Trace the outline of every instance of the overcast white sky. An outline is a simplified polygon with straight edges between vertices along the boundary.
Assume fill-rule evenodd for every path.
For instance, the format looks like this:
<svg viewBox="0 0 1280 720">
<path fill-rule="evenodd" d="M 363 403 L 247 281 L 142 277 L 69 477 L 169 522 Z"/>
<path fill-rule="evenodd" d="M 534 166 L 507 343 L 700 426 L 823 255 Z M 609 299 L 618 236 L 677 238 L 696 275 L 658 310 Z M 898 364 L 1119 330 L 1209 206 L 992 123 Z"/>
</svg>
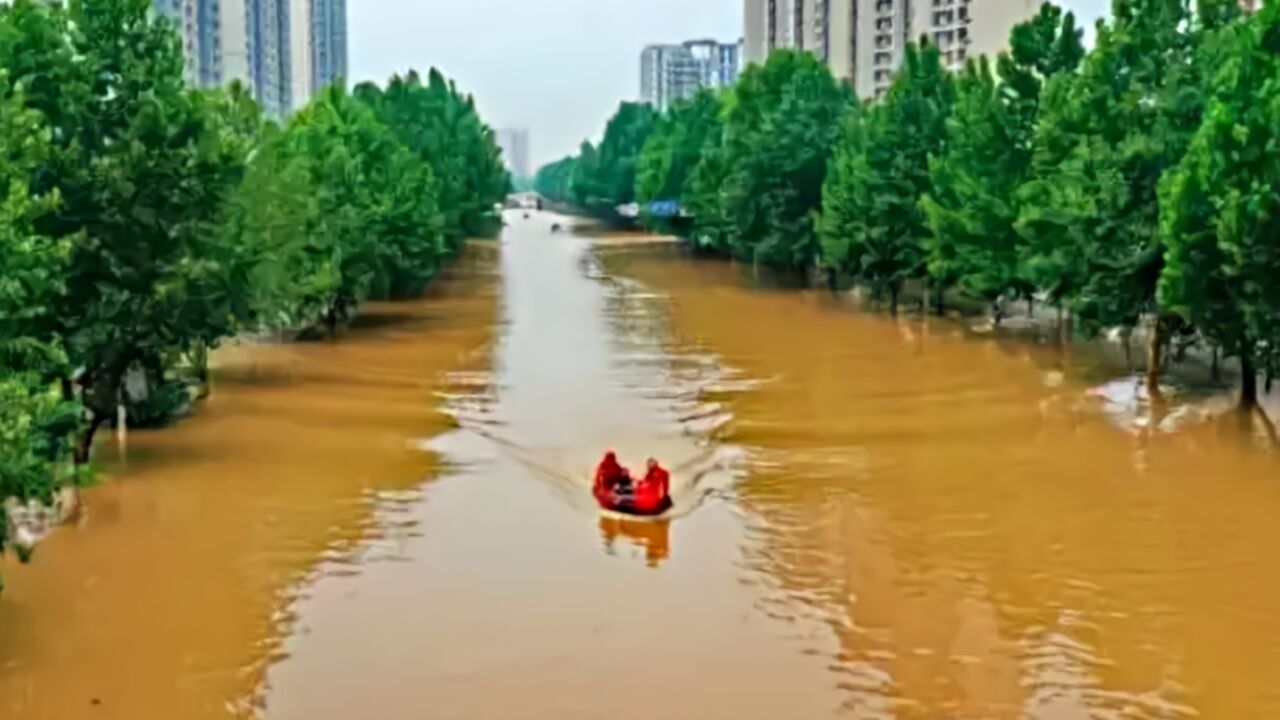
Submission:
<svg viewBox="0 0 1280 720">
<path fill-rule="evenodd" d="M 635 99 L 639 91 L 639 54 L 645 44 L 708 37 L 735 42 L 742 33 L 742 0 L 349 0 L 348 5 L 351 72 L 353 81 L 384 80 L 393 72 L 437 66 L 475 96 L 483 116 L 494 127 L 525 127 L 531 132 L 531 161 L 535 167 L 572 152 L 583 138 L 597 136 L 620 101 Z M 1066 0 L 1088 27 L 1108 8 L 1111 0 Z"/>
</svg>

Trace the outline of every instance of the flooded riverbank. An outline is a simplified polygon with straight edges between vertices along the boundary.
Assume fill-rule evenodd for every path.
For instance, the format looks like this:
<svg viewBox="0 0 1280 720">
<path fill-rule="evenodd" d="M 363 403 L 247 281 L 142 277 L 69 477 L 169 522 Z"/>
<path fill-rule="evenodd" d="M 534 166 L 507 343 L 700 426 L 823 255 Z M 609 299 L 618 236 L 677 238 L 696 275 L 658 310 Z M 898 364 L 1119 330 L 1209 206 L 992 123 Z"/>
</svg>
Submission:
<svg viewBox="0 0 1280 720">
<path fill-rule="evenodd" d="M 724 263 L 672 262 L 666 253 L 632 252 L 615 256 L 609 267 L 670 294 L 674 345 L 715 348 L 725 364 L 766 382 L 725 402 L 735 421 L 725 428 L 724 439 L 750 449 L 748 475 L 738 487 L 738 501 L 750 520 L 743 558 L 777 592 L 772 611 L 783 617 L 819 614 L 841 646 L 829 659 L 832 684 L 843 689 L 845 713 L 850 717 L 901 718 L 975 717 L 1084 718 L 1272 717 L 1280 712 L 1273 670 L 1280 665 L 1280 621 L 1272 610 L 1280 599 L 1274 546 L 1280 538 L 1280 463 L 1234 414 L 1170 425 L 1167 432 L 1133 432 L 1046 348 L 975 337 L 945 324 L 848 313 L 819 293 L 750 291 Z"/>
<path fill-rule="evenodd" d="M 7 718 L 263 718 L 270 720 L 473 718 L 921 719 L 1270 718 L 1280 713 L 1273 669 L 1280 667 L 1280 561 L 1271 550 L 1280 540 L 1280 464 L 1235 417 L 1172 412 L 1152 423 L 1150 408 L 1097 397 L 1081 357 L 1065 364 L 1046 347 L 976 336 L 953 325 L 848 312 L 821 293 L 750 290 L 727 264 L 692 261 L 667 247 L 606 244 L 550 228 L 558 215 L 510 213 L 499 253 L 477 256 L 425 303 L 379 307 L 340 343 L 238 349 L 227 354 L 211 404 L 178 428 L 132 436 L 110 483 L 93 490 L 83 524 L 54 534 L 32 567 L 4 567 L 11 587 L 0 600 L 0 715 Z M 591 465 L 610 446 L 633 466 L 652 454 L 676 468 L 676 513 L 658 522 L 601 515 L 588 496 Z"/>
<path fill-rule="evenodd" d="M 32 565 L 4 564 L 8 587 L 0 598 L 0 717 L 15 720 L 95 718 L 177 720 L 252 716 L 252 699 L 289 619 L 285 612 L 290 594 L 321 557 L 343 557 L 361 542 L 393 532 L 372 513 L 379 499 L 413 497 L 438 468 L 438 459 L 410 443 L 452 425 L 452 419 L 435 411 L 435 394 L 443 372 L 486 366 L 494 305 L 493 250 L 476 246 L 436 285 L 427 301 L 368 306 L 359 322 L 337 342 L 229 347 L 218 354 L 214 394 L 188 419 L 169 429 L 131 433 L 123 450 L 108 437 L 100 449 L 105 481 L 87 492 L 83 517 L 41 544 Z"/>
</svg>

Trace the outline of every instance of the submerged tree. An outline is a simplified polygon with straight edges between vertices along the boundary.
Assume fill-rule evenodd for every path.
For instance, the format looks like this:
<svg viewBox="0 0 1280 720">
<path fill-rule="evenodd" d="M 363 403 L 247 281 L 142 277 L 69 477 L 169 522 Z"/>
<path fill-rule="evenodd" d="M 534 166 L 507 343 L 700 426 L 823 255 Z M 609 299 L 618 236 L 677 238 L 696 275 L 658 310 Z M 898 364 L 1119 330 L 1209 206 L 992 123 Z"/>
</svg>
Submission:
<svg viewBox="0 0 1280 720">
<path fill-rule="evenodd" d="M 823 191 L 822 234 L 823 260 L 832 269 L 863 279 L 879 292 L 887 293 L 894 311 L 904 280 L 925 274 L 925 244 L 929 232 L 921 202 L 931 190 L 929 158 L 942 150 L 955 93 L 953 77 L 942 67 L 940 54 L 935 46 L 908 46 L 903 67 L 883 101 L 847 119 L 844 136 L 836 149 L 831 171 Z"/>
<path fill-rule="evenodd" d="M 331 333 L 353 307 L 365 298 L 414 295 L 439 269 L 451 250 L 444 234 L 437 202 L 437 183 L 429 166 L 397 139 L 389 127 L 380 122 L 370 108 L 334 86 L 292 117 L 282 136 L 270 148 L 285 157 L 272 160 L 293 173 L 303 172 L 315 215 L 305 225 L 321 249 L 314 255 L 334 257 L 334 269 L 317 269 L 316 279 L 337 279 L 325 303 L 324 320 Z"/>
<path fill-rule="evenodd" d="M 63 291 L 63 277 L 69 260 L 70 242 L 41 235 L 33 229 L 34 218 L 55 208 L 60 200 L 55 192 L 33 197 L 28 183 L 32 171 L 49 159 L 51 132 L 41 125 L 39 115 L 25 107 L 21 89 L 12 86 L 5 71 L 0 70 L 0 504 L 7 500 L 50 502 L 57 489 L 72 478 L 70 462 L 80 407 L 64 394 L 60 380 L 69 373 L 67 358 L 55 341 L 45 336 L 57 298 Z M 0 553 L 8 540 L 7 513 L 0 508 Z"/>
<path fill-rule="evenodd" d="M 31 173 L 31 192 L 37 196 L 56 194 L 60 202 L 34 219 L 39 234 L 71 244 L 63 285 L 39 339 L 62 341 L 77 384 L 91 417 L 76 456 L 86 461 L 95 429 L 116 415 L 116 407 L 126 400 L 122 381 L 131 368 L 159 368 L 210 335 L 202 325 L 223 323 L 221 317 L 188 314 L 200 285 L 193 279 L 207 270 L 209 233 L 245 161 L 229 146 L 231 135 L 220 132 L 215 111 L 184 86 L 181 53 L 177 37 L 165 23 L 154 20 L 147 0 L 79 0 L 67 8 L 21 0 L 0 11 L 0 66 L 9 70 L 14 87 L 23 87 L 24 104 L 54 131 L 48 159 Z"/>
<path fill-rule="evenodd" d="M 1218 13 L 1192 14 L 1186 0 L 1117 0 L 1112 21 L 1100 27 L 1096 48 L 1088 55 L 1079 74 L 1062 76 L 1047 92 L 1037 140 L 1034 177 L 1023 189 L 1020 225 L 1027 243 L 1026 261 L 1033 280 L 1057 302 L 1071 307 L 1088 332 L 1115 326 L 1134 328 L 1146 315 L 1152 318 L 1147 385 L 1158 393 L 1158 375 L 1172 318 L 1157 304 L 1156 286 L 1164 261 L 1164 248 L 1158 234 L 1158 186 L 1163 175 L 1180 161 L 1203 112 L 1202 78 L 1195 47 L 1225 17 Z"/>
<path fill-rule="evenodd" d="M 572 193 L 571 182 L 575 169 L 576 159 L 570 156 L 540 168 L 536 174 L 534 181 L 534 190 L 544 197 L 555 202 L 565 203 L 572 202 Z"/>
<path fill-rule="evenodd" d="M 1280 170 L 1275 161 L 1280 132 L 1275 119 L 1280 116 L 1280 7 L 1272 2 L 1247 21 L 1229 24 L 1214 41 L 1212 52 L 1217 66 L 1208 85 L 1209 100 L 1205 118 L 1180 165 L 1165 179 L 1160 195 L 1161 235 L 1169 256 L 1160 281 L 1160 301 L 1194 323 L 1228 353 L 1240 359 L 1242 373 L 1241 406 L 1251 409 L 1258 401 L 1257 373 L 1262 368 L 1271 378 L 1280 364 L 1280 201 L 1274 189 L 1280 185 Z"/>
<path fill-rule="evenodd" d="M 373 109 L 376 117 L 393 131 L 395 135 L 429 167 L 437 182 L 438 207 L 442 215 L 443 229 L 451 249 L 456 252 L 468 237 L 491 234 L 497 230 L 492 221 L 494 205 L 502 201 L 512 187 L 492 130 L 480 119 L 472 97 L 463 94 L 437 70 L 431 69 L 425 83 L 416 72 L 392 77 L 384 90 L 371 83 L 363 83 L 355 89 L 354 96 Z"/>
<path fill-rule="evenodd" d="M 722 206 L 717 214 L 728 223 L 722 231 L 734 256 L 746 261 L 794 271 L 804 271 L 816 267 L 819 251 L 814 219 L 822 199 L 822 187 L 827 174 L 827 159 L 839 133 L 840 121 L 852 103 L 848 92 L 837 83 L 826 66 L 810 53 L 787 51 L 774 52 L 763 66 L 754 65 L 746 70 L 725 100 L 723 142 L 714 161 L 723 163 L 724 181 L 715 198 Z M 700 198 L 693 203 L 702 206 L 709 200 Z M 714 188 L 703 186 L 702 190 L 716 192 Z"/>
<path fill-rule="evenodd" d="M 636 197 L 641 204 L 656 201 L 680 201 L 690 194 L 695 168 L 711 149 L 720 143 L 722 129 L 719 119 L 722 106 L 718 96 L 704 89 L 687 101 L 679 102 L 658 118 L 637 160 Z"/>
<path fill-rule="evenodd" d="M 971 60 L 956 81 L 956 104 L 947 125 L 944 151 L 930 161 L 931 192 L 923 201 L 930 231 L 926 243 L 928 275 L 943 284 L 958 283 L 963 292 L 994 304 L 997 323 L 1002 312 L 998 300 L 1009 292 L 1029 298 L 1034 289 L 1021 264 L 1024 243 L 1015 226 L 1020 212 L 1016 191 L 1026 181 L 1031 167 L 1033 138 L 1038 117 L 1043 83 L 1060 74 L 1074 71 L 1084 52 L 1073 15 L 1047 3 L 1035 18 L 1013 28 L 1010 52 L 997 58 L 994 75 L 986 58 Z"/>
<path fill-rule="evenodd" d="M 616 206 L 632 203 L 636 198 L 636 175 L 638 158 L 654 126 L 657 116 L 652 107 L 645 103 L 624 102 L 607 124 L 603 138 L 598 147 L 584 144 L 572 180 L 573 191 L 578 203 L 585 209 L 603 218 L 614 218 Z"/>
</svg>

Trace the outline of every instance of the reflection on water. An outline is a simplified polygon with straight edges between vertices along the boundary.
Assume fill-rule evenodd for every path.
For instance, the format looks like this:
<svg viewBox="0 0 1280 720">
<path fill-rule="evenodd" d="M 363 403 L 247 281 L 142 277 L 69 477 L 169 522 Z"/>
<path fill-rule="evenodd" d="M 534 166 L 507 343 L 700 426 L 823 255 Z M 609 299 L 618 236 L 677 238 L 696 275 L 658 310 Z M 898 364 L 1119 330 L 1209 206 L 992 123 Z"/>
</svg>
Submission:
<svg viewBox="0 0 1280 720">
<path fill-rule="evenodd" d="M 53 536 L 32 567 L 3 567 L 11 586 L 0 602 L 0 717 L 133 720 L 231 717 L 306 720 L 459 718 L 772 720 L 786 718 L 1115 720 L 1280 717 L 1280 554 L 1280 465 L 1259 427 L 1198 398 L 1148 399 L 1137 382 L 1081 382 L 1081 358 L 1065 362 L 1050 349 L 974 335 L 952 325 L 847 312 L 822 293 L 750 291 L 730 266 L 550 232 L 551 215 L 512 216 L 501 247 L 498 303 L 484 288 L 496 263 L 481 252 L 428 302 L 381 307 L 343 343 L 234 349 L 224 355 L 217 393 L 199 415 L 169 431 L 135 434 L 113 466 L 117 480 L 92 491 L 84 521 Z M 589 494 L 592 467 L 607 446 L 634 467 L 653 454 L 674 470 L 675 512 L 652 521 L 599 512 Z"/>
<path fill-rule="evenodd" d="M 658 567 L 669 555 L 670 520 L 652 520 L 632 519 L 616 516 L 602 515 L 599 521 L 600 530 L 606 552 L 613 554 L 617 552 L 620 538 L 641 551 L 647 565 L 652 568 Z"/>
<path fill-rule="evenodd" d="M 432 717 L 537 719 L 685 717 L 778 718 L 798 709 L 806 718 L 827 714 L 831 703 L 820 661 L 800 651 L 809 643 L 754 610 L 755 595 L 743 587 L 736 564 L 743 519 L 713 496 L 729 497 L 743 453 L 715 437 L 728 419 L 723 403 L 752 386 L 720 366 L 714 353 L 670 347 L 666 297 L 603 272 L 592 244 L 575 234 L 550 234 L 550 216 L 510 217 L 502 248 L 502 312 L 490 375 L 445 398 L 459 430 L 423 440 L 451 466 L 412 513 L 421 536 L 405 541 L 405 562 L 364 566 L 357 577 L 324 577 L 295 606 L 299 629 L 285 641 L 286 658 L 271 669 L 265 714 L 275 720 L 347 718 L 377 707 L 380 720 Z M 604 449 L 611 447 L 633 468 L 652 455 L 672 469 L 673 519 L 641 519 L 600 512 L 590 494 L 592 471 Z M 779 687 L 752 681 L 770 677 Z"/>
<path fill-rule="evenodd" d="M 820 617 L 840 644 L 829 662 L 849 717 L 888 718 L 1259 718 L 1280 716 L 1275 670 L 1280 664 L 1280 557 L 1272 551 L 1280 537 L 1280 464 L 1254 441 L 1256 423 L 1206 410 L 1203 400 L 1174 398 L 1154 409 L 1127 384 L 1089 392 L 1048 348 L 971 337 L 953 326 L 847 313 L 823 294 L 752 292 L 727 265 L 671 260 L 668 253 L 631 251 L 615 254 L 609 266 L 669 293 L 677 344 L 713 348 L 747 376 L 769 380 L 727 401 L 726 439 L 745 447 L 749 461 L 736 495 L 749 520 L 742 554 L 750 577 L 768 596 L 765 611 L 781 619 Z M 1160 427 L 1160 433 L 1142 432 L 1142 417 Z"/>
<path fill-rule="evenodd" d="M 41 544 L 32 565 L 0 567 L 9 583 L 0 600 L 0 717 L 10 720 L 208 720 L 250 716 L 264 669 L 278 651 L 281 632 L 292 624 L 287 602 L 321 558 L 325 574 L 348 575 L 368 563 L 391 564 L 403 557 L 403 545 L 419 532 L 406 513 L 423 496 L 422 482 L 433 474 L 437 458 L 409 445 L 412 438 L 445 430 L 452 421 L 434 410 L 432 395 L 443 372 L 487 362 L 488 329 L 494 312 L 493 250 L 475 246 L 422 302 L 367 307 L 361 321 L 338 342 L 227 347 L 215 356 L 215 392 L 192 417 L 166 430 L 130 433 L 124 450 L 105 443 L 100 449 L 108 481 L 89 490 L 81 519 Z"/>
</svg>

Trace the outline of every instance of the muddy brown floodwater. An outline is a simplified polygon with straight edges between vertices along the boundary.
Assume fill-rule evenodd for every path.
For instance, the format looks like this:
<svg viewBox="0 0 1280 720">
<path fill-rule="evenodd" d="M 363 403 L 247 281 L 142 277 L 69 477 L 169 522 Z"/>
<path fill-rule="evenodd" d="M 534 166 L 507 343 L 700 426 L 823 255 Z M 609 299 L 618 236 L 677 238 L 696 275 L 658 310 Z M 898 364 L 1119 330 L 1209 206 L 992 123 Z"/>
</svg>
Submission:
<svg viewBox="0 0 1280 720">
<path fill-rule="evenodd" d="M 499 254 L 477 249 L 425 302 L 378 307 L 339 344 L 240 347 L 223 355 L 214 399 L 177 428 L 129 436 L 126 455 L 109 460 L 112 480 L 89 493 L 86 517 L 46 542 L 32 566 L 4 566 L 9 588 L 0 600 L 0 717 L 23 720 L 264 718 L 271 720 L 593 719 L 1026 718 L 1041 720 L 1280 717 L 1280 459 L 1233 416 L 1199 417 L 1187 403 L 1164 411 L 1099 397 L 1048 349 L 970 336 L 953 326 L 846 312 L 821 293 L 751 291 L 728 264 L 691 261 L 662 246 L 596 245 L 575 233 L 550 233 L 553 216 L 511 214 Z M 676 469 L 674 516 L 652 522 L 601 515 L 588 498 L 589 468 L 606 445 L 633 464 L 654 453 Z"/>
</svg>

